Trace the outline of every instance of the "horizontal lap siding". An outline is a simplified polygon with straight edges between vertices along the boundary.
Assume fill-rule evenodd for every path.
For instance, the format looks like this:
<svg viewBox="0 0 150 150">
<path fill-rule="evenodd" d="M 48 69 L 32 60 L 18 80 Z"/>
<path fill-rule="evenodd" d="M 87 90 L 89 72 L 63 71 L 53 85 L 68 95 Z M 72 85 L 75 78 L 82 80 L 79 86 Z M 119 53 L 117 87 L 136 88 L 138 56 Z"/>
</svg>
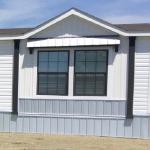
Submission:
<svg viewBox="0 0 150 150">
<path fill-rule="evenodd" d="M 148 106 L 150 102 L 149 97 L 150 87 L 149 89 L 150 83 L 149 81 L 150 77 L 150 42 L 150 38 L 143 37 L 138 37 L 136 43 L 135 63 L 135 72 L 134 95 L 134 114 L 139 113 L 143 114 L 147 114 L 148 112 Z"/>
<path fill-rule="evenodd" d="M 149 75 L 150 59 L 150 55 L 148 54 L 141 53 L 143 54 L 136 53 L 135 56 L 135 77 L 134 94 L 134 110 L 137 111 L 141 111 L 146 113 L 147 111 L 147 107 L 148 103 L 147 102 L 148 98 L 149 86 Z"/>
<path fill-rule="evenodd" d="M 12 108 L 12 78 L 13 70 L 12 72 L 13 66 L 13 41 L 0 41 L 0 111 L 10 111 L 12 110 L 11 106 Z"/>
</svg>

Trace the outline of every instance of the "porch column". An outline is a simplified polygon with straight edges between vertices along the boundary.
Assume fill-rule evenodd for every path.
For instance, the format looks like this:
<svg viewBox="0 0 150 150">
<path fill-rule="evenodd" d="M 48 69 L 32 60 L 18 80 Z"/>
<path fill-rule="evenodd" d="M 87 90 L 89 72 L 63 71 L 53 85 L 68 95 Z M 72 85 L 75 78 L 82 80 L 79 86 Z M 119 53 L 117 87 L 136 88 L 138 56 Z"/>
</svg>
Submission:
<svg viewBox="0 0 150 150">
<path fill-rule="evenodd" d="M 126 114 L 126 118 L 128 119 L 132 119 L 133 117 L 133 98 L 134 94 L 133 96 L 134 92 L 134 70 L 135 54 L 135 47 L 136 37 L 129 37 L 129 50 L 128 65 L 128 86 L 127 95 L 127 99 Z"/>
<path fill-rule="evenodd" d="M 14 49 L 13 64 L 13 82 L 12 97 L 12 113 L 14 114 L 18 114 L 18 76 L 19 60 L 19 54 L 20 40 L 14 40 Z"/>
</svg>

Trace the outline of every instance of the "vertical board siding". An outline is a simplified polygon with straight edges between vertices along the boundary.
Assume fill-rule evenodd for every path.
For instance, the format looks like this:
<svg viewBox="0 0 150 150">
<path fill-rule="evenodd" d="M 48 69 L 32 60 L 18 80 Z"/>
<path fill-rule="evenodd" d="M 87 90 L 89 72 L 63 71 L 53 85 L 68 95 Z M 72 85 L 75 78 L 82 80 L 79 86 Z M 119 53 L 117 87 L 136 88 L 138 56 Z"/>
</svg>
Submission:
<svg viewBox="0 0 150 150">
<path fill-rule="evenodd" d="M 19 113 L 28 114 L 41 114 L 46 115 L 50 114 L 67 115 L 89 116 L 125 116 L 125 112 L 126 102 L 121 100 L 119 102 L 118 100 L 116 101 L 110 100 L 112 101 L 105 100 L 107 101 L 101 100 L 102 101 L 94 100 L 70 100 L 46 100 L 40 99 L 42 100 L 36 99 L 20 99 L 19 102 Z"/>
<path fill-rule="evenodd" d="M 133 120 L 119 119 L 99 118 L 95 119 L 89 118 L 80 118 L 72 117 L 68 118 L 52 117 L 41 117 L 23 116 L 19 116 L 13 115 L 10 113 L 0 113 L 0 132 L 9 132 L 30 133 L 41 133 L 45 134 L 70 135 L 84 135 L 105 136 L 118 137 L 137 138 L 141 138 L 146 139 L 150 138 L 150 117 L 145 117 L 135 116 Z"/>
<path fill-rule="evenodd" d="M 13 41 L 0 41 L 0 111 L 9 111 L 9 113 L 12 109 L 12 74 L 13 70 L 12 72 L 13 66 L 13 54 L 14 50 L 13 45 Z"/>
</svg>

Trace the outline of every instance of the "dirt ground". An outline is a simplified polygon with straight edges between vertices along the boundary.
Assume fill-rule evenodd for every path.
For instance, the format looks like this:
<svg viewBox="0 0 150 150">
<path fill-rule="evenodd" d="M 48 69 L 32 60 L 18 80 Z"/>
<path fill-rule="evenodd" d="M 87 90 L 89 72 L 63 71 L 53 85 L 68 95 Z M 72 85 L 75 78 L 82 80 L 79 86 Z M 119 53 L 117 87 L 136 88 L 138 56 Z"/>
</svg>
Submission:
<svg viewBox="0 0 150 150">
<path fill-rule="evenodd" d="M 117 138 L 100 137 L 80 136 L 55 136 L 36 134 L 14 134 L 4 133 L 0 133 L 0 150 L 150 150 L 150 140 L 129 139 Z"/>
</svg>

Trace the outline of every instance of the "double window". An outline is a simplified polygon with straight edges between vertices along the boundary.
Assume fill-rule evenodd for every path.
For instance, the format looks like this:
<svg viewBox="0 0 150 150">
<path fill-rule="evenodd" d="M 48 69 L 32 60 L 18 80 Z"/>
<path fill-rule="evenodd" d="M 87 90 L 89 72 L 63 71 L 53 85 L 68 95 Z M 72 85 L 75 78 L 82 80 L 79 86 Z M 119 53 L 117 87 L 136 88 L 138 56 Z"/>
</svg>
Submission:
<svg viewBox="0 0 150 150">
<path fill-rule="evenodd" d="M 107 68 L 108 54 L 107 50 L 76 50 L 74 56 L 74 60 L 70 60 L 75 62 L 74 63 L 74 95 L 77 96 L 104 96 L 108 93 L 106 93 L 107 89 Z M 38 54 L 38 94 L 41 95 L 68 95 L 68 85 L 69 59 L 69 51 L 50 51 L 46 52 L 41 50 Z"/>
</svg>

